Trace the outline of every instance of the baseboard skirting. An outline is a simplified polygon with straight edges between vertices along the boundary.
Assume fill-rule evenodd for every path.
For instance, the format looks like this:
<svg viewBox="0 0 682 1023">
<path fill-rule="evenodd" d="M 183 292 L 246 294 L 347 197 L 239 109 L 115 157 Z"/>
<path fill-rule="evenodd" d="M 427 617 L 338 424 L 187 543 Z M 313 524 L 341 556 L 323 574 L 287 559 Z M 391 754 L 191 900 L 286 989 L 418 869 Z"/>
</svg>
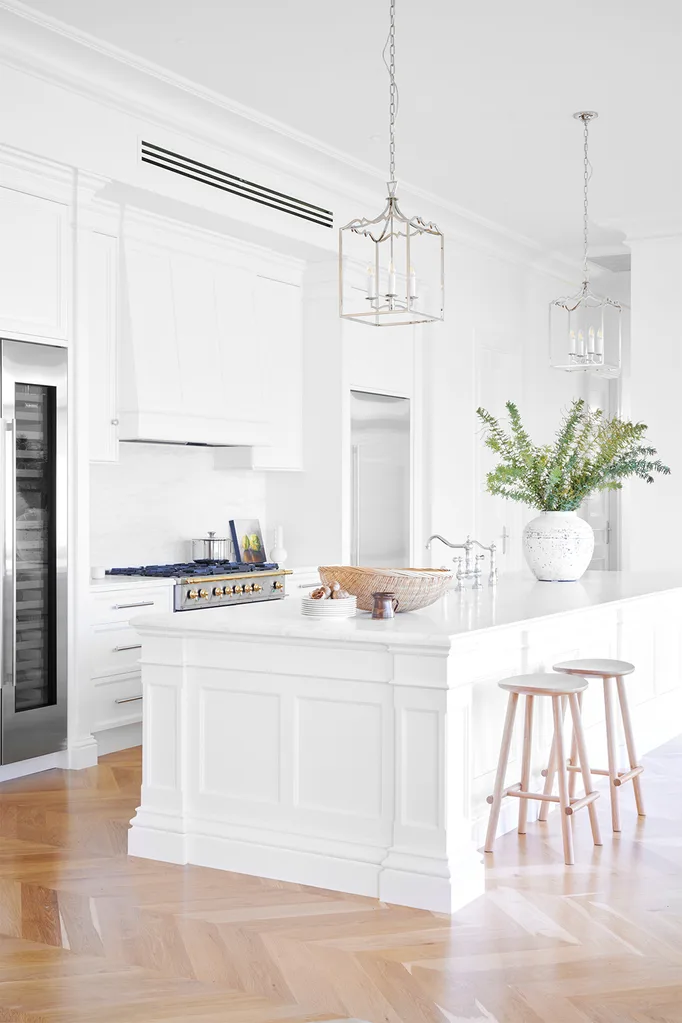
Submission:
<svg viewBox="0 0 682 1023">
<path fill-rule="evenodd" d="M 97 756 L 101 756 L 142 745 L 142 723 L 138 721 L 116 727 L 108 728 L 94 733 L 94 738 L 96 742 Z"/>
<path fill-rule="evenodd" d="M 484 870 L 482 858 L 472 850 L 467 853 L 464 860 L 453 863 L 444 859 L 432 861 L 435 872 L 430 874 L 384 866 L 380 863 L 344 858 L 296 849 L 284 849 L 252 842 L 243 842 L 219 836 L 158 829 L 133 822 L 128 847 L 129 855 L 184 864 L 188 863 L 205 867 L 338 891 L 441 913 L 455 912 L 484 893 Z"/>
</svg>

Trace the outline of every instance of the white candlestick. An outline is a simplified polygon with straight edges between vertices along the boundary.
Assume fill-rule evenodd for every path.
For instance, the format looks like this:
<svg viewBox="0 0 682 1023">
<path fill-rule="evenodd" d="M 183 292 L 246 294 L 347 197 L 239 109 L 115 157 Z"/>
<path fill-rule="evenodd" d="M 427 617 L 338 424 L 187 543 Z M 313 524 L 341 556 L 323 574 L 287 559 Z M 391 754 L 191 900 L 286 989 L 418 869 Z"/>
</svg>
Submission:
<svg viewBox="0 0 682 1023">
<path fill-rule="evenodd" d="M 417 281 L 416 272 L 412 266 L 409 273 L 409 297 L 412 301 L 417 298 Z"/>
<path fill-rule="evenodd" d="M 377 287 L 375 271 L 373 266 L 369 265 L 367 269 L 367 299 L 375 299 L 377 296 Z"/>
<path fill-rule="evenodd" d="M 595 354 L 595 332 L 593 327 L 590 327 L 588 334 L 588 354 Z"/>
<path fill-rule="evenodd" d="M 571 329 L 569 337 L 569 355 L 576 355 L 576 338 L 575 331 Z"/>
<path fill-rule="evenodd" d="M 395 269 L 393 261 L 389 262 L 388 279 L 388 295 L 396 295 L 396 276 Z"/>
<path fill-rule="evenodd" d="M 580 329 L 578 333 L 577 346 L 577 354 L 580 358 L 585 356 L 585 341 L 584 332 Z"/>
</svg>

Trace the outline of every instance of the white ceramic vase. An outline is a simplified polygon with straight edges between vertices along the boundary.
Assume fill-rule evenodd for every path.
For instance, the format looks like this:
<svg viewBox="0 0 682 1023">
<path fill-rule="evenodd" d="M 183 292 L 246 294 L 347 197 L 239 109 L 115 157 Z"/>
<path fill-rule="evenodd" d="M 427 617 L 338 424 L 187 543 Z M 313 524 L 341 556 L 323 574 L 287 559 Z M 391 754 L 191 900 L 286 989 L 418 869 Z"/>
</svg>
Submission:
<svg viewBox="0 0 682 1023">
<path fill-rule="evenodd" d="M 592 558 L 594 547 L 594 534 L 591 526 L 574 511 L 543 512 L 525 526 L 523 534 L 524 555 L 529 566 L 539 580 L 553 582 L 576 581 L 584 574 Z"/>
</svg>

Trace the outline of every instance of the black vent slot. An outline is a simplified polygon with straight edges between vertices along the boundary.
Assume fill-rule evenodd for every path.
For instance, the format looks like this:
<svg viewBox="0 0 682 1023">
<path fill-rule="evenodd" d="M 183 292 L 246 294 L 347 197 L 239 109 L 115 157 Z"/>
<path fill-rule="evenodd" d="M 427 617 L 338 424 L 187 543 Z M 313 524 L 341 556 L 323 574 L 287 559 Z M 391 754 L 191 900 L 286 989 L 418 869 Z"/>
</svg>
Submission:
<svg viewBox="0 0 682 1023">
<path fill-rule="evenodd" d="M 193 180 L 325 227 L 333 228 L 333 213 L 320 207 L 248 180 L 145 141 L 141 142 L 141 161 L 150 164 L 187 178 Z"/>
</svg>

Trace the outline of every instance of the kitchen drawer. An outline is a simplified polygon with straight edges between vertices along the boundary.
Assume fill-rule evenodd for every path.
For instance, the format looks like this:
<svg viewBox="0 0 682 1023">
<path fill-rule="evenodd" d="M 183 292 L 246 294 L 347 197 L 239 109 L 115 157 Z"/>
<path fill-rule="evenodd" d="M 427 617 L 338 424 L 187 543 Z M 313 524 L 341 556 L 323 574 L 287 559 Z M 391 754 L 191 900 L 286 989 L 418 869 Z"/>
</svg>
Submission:
<svg viewBox="0 0 682 1023">
<path fill-rule="evenodd" d="M 310 591 L 320 586 L 320 580 L 319 573 L 314 570 L 306 572 L 299 572 L 295 571 L 291 576 L 287 576 L 286 581 L 286 591 L 288 595 L 300 597 L 301 596 L 308 596 Z"/>
<path fill-rule="evenodd" d="M 140 672 L 121 678 L 117 676 L 94 680 L 94 691 L 92 705 L 92 732 L 140 721 L 142 717 L 142 686 Z"/>
<path fill-rule="evenodd" d="M 94 625 L 92 633 L 91 662 L 91 678 L 97 678 L 127 674 L 138 671 L 141 653 L 141 637 L 136 630 L 124 622 L 119 625 Z"/>
<path fill-rule="evenodd" d="M 92 620 L 94 625 L 108 623 L 126 623 L 136 615 L 156 611 L 171 611 L 173 587 L 168 585 L 157 587 L 131 587 L 127 589 L 97 591 L 92 594 Z"/>
</svg>

